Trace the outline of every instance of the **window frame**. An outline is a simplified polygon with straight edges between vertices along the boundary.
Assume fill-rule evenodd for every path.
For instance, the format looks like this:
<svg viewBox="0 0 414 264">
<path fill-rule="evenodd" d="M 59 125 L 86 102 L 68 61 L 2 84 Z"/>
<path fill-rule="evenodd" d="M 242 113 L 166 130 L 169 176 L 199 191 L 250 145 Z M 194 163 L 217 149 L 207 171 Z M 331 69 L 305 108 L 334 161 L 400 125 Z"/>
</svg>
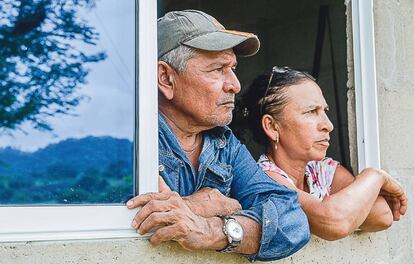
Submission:
<svg viewBox="0 0 414 264">
<path fill-rule="evenodd" d="M 137 210 L 128 210 L 125 206 L 115 205 L 83 205 L 67 206 L 28 206 L 0 207 L 0 213 L 3 217 L 0 223 L 0 242 L 36 241 L 138 237 L 139 235 L 130 227 L 130 223 Z M 140 164 L 146 164 L 138 167 L 137 180 L 135 185 L 140 193 L 156 191 L 158 184 L 157 174 L 158 168 L 158 113 L 157 90 L 154 86 L 157 80 L 157 1 L 136 0 L 136 12 L 139 18 L 137 40 L 138 46 L 137 63 L 139 70 L 136 75 L 136 81 L 142 89 L 138 89 L 136 107 L 141 115 L 136 116 L 136 122 L 138 129 L 135 138 L 139 145 L 135 147 L 134 160 Z M 352 17 L 354 77 L 356 104 L 358 161 L 359 171 L 366 167 L 380 167 L 380 160 L 377 92 L 375 62 L 375 50 L 373 12 L 373 0 L 352 0 Z"/>
<path fill-rule="evenodd" d="M 138 237 L 136 231 L 129 226 L 133 217 L 138 210 L 128 210 L 124 205 L 106 205 L 24 206 L 0 206 L 0 214 L 2 218 L 0 222 L 0 242 L 39 241 L 54 240 L 113 238 Z M 138 17 L 136 40 L 136 52 L 136 64 L 138 68 L 136 75 L 136 83 L 141 87 L 136 94 L 136 110 L 141 114 L 135 115 L 136 128 L 135 133 L 135 141 L 134 158 L 135 177 L 134 182 L 135 188 L 140 193 L 156 191 L 158 187 L 157 171 L 158 167 L 158 95 L 156 87 L 157 69 L 156 63 L 157 59 L 157 1 L 135 0 L 135 12 Z"/>
<path fill-rule="evenodd" d="M 354 77 L 356 108 L 356 116 L 358 160 L 358 170 L 360 171 L 368 167 L 380 168 L 379 122 L 378 119 L 378 104 L 376 74 L 374 26 L 373 0 L 352 0 L 351 6 L 352 12 L 353 55 Z"/>
</svg>

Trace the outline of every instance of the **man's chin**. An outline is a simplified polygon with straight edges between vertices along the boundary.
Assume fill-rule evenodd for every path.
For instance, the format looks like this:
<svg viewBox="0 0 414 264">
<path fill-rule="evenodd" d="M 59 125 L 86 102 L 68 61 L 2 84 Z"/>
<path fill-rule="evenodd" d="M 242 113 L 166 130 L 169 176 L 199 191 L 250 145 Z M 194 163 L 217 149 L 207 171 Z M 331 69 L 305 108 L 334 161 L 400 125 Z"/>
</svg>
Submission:
<svg viewBox="0 0 414 264">
<path fill-rule="evenodd" d="M 221 116 L 216 118 L 212 118 L 210 121 L 211 124 L 215 126 L 213 127 L 221 126 L 225 126 L 230 124 L 232 120 L 232 113 L 229 114 L 225 116 Z"/>
<path fill-rule="evenodd" d="M 227 117 L 222 120 L 222 122 L 217 126 L 225 126 L 230 124 L 232 120 L 232 113 L 230 113 Z"/>
</svg>

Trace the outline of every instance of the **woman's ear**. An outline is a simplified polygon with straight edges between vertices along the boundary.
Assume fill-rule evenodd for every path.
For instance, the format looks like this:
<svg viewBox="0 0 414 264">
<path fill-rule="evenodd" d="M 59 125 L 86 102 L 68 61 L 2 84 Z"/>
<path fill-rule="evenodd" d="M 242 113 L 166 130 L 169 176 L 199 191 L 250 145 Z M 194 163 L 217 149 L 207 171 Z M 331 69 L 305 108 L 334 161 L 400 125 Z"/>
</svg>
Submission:
<svg viewBox="0 0 414 264">
<path fill-rule="evenodd" d="M 158 65 L 158 88 L 160 93 L 164 95 L 164 97 L 168 100 L 172 100 L 174 96 L 174 75 L 175 71 L 174 70 L 170 65 L 165 62 L 159 60 Z"/>
<path fill-rule="evenodd" d="M 264 114 L 262 118 L 262 127 L 269 140 L 274 141 L 279 141 L 279 126 L 276 120 L 271 115 L 267 114 Z"/>
</svg>

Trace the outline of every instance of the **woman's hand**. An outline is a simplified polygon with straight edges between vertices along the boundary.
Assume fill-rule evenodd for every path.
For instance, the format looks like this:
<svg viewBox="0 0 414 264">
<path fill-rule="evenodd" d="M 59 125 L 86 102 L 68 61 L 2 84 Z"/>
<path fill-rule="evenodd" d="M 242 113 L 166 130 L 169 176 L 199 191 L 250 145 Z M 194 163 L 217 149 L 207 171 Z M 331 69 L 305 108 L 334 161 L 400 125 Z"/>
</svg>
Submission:
<svg viewBox="0 0 414 264">
<path fill-rule="evenodd" d="M 385 199 L 390 207 L 392 211 L 394 220 L 399 220 L 401 216 L 405 214 L 408 204 L 408 200 L 404 191 L 400 183 L 387 173 L 383 170 L 378 170 L 381 175 L 385 177 L 385 181 L 381 189 L 381 194 Z"/>
<path fill-rule="evenodd" d="M 399 221 L 401 217 L 400 209 L 401 207 L 401 203 L 399 199 L 394 197 L 389 196 L 385 193 L 382 193 L 382 197 L 384 198 L 391 210 L 393 216 L 393 220 L 395 221 Z"/>
</svg>

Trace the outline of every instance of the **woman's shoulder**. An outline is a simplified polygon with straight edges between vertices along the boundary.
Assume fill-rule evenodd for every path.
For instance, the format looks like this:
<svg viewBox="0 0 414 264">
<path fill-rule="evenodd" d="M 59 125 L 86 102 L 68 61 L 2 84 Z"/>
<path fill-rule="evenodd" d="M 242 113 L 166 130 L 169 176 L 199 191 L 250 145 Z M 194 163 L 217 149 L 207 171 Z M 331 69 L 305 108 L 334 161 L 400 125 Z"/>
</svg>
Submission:
<svg viewBox="0 0 414 264">
<path fill-rule="evenodd" d="M 287 174 L 286 172 L 285 172 L 280 168 L 271 160 L 264 154 L 262 154 L 259 158 L 257 162 L 264 172 L 272 172 L 277 174 L 277 175 L 282 177 L 286 179 L 294 186 L 295 186 L 294 183 Z"/>
<path fill-rule="evenodd" d="M 270 171 L 277 172 L 281 169 L 272 161 L 264 154 L 262 154 L 259 158 L 257 162 L 264 171 Z"/>
</svg>

